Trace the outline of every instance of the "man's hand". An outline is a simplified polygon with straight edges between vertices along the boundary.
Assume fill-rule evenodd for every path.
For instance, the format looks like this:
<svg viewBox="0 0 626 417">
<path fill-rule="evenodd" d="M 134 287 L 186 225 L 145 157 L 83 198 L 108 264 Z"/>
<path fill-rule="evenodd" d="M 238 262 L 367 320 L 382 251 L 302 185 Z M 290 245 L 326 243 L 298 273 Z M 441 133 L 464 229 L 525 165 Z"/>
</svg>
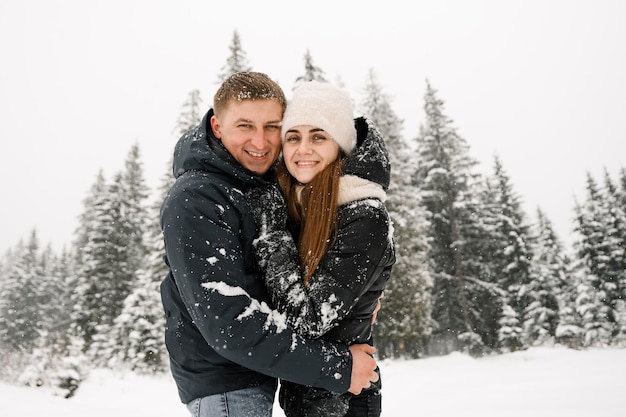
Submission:
<svg viewBox="0 0 626 417">
<path fill-rule="evenodd" d="M 372 356 L 376 350 L 374 347 L 367 344 L 355 344 L 348 347 L 353 358 L 351 383 L 350 385 L 349 392 L 356 395 L 360 394 L 364 388 L 368 388 L 372 382 L 378 381 L 379 377 L 378 373 L 374 372 L 377 366 L 376 362 Z"/>
</svg>

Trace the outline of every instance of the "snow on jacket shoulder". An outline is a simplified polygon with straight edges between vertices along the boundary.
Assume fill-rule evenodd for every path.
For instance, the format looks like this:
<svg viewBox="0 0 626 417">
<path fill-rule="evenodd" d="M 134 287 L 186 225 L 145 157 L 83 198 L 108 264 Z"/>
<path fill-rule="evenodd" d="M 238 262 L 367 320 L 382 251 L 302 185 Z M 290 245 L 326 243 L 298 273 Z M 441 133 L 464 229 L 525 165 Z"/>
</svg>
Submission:
<svg viewBox="0 0 626 417">
<path fill-rule="evenodd" d="M 346 346 L 305 340 L 286 327 L 284 317 L 267 306 L 268 296 L 251 253 L 256 226 L 243 196 L 245 189 L 267 183 L 264 179 L 244 169 L 209 132 L 210 111 L 199 126 L 186 133 L 175 147 L 174 172 L 177 178 L 162 206 L 161 219 L 166 251 L 165 259 L 171 271 L 160 286 L 166 317 L 166 342 L 170 356 L 171 368 L 181 399 L 185 403 L 200 397 L 256 385 L 272 377 L 282 378 L 339 392 L 346 392 L 350 384 L 351 358 Z"/>
</svg>

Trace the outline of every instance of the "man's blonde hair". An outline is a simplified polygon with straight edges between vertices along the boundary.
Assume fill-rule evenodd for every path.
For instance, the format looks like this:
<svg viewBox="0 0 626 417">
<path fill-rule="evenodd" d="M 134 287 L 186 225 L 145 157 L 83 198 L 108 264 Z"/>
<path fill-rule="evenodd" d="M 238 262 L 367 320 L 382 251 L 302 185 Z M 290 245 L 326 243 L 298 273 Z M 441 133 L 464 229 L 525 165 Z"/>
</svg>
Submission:
<svg viewBox="0 0 626 417">
<path fill-rule="evenodd" d="M 262 100 L 276 100 L 281 106 L 284 114 L 287 102 L 285 95 L 281 87 L 264 73 L 256 72 L 239 72 L 231 75 L 225 79 L 215 94 L 213 101 L 213 107 L 215 114 L 219 116 L 222 111 L 226 108 L 231 101 Z"/>
</svg>

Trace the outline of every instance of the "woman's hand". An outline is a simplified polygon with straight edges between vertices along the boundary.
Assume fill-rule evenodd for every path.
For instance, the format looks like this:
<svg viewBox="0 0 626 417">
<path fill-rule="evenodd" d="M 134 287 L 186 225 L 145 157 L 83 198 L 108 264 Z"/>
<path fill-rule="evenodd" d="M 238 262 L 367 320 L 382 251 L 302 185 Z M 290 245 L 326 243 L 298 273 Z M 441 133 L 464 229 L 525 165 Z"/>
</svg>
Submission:
<svg viewBox="0 0 626 417">
<path fill-rule="evenodd" d="M 280 230 L 285 230 L 287 221 L 287 211 L 285 201 L 281 191 L 277 185 L 273 184 L 250 188 L 245 194 L 245 196 L 256 224 L 260 235 Z"/>
</svg>

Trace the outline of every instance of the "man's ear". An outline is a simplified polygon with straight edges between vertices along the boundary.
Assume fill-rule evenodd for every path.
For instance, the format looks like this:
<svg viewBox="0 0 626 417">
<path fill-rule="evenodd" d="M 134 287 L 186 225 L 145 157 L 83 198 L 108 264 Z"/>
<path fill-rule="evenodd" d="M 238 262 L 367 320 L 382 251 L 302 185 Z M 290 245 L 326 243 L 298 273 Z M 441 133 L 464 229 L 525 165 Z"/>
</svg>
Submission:
<svg viewBox="0 0 626 417">
<path fill-rule="evenodd" d="M 213 115 L 210 120 L 210 122 L 213 133 L 216 138 L 221 139 L 220 124 L 219 120 L 218 120 L 217 116 Z"/>
</svg>

